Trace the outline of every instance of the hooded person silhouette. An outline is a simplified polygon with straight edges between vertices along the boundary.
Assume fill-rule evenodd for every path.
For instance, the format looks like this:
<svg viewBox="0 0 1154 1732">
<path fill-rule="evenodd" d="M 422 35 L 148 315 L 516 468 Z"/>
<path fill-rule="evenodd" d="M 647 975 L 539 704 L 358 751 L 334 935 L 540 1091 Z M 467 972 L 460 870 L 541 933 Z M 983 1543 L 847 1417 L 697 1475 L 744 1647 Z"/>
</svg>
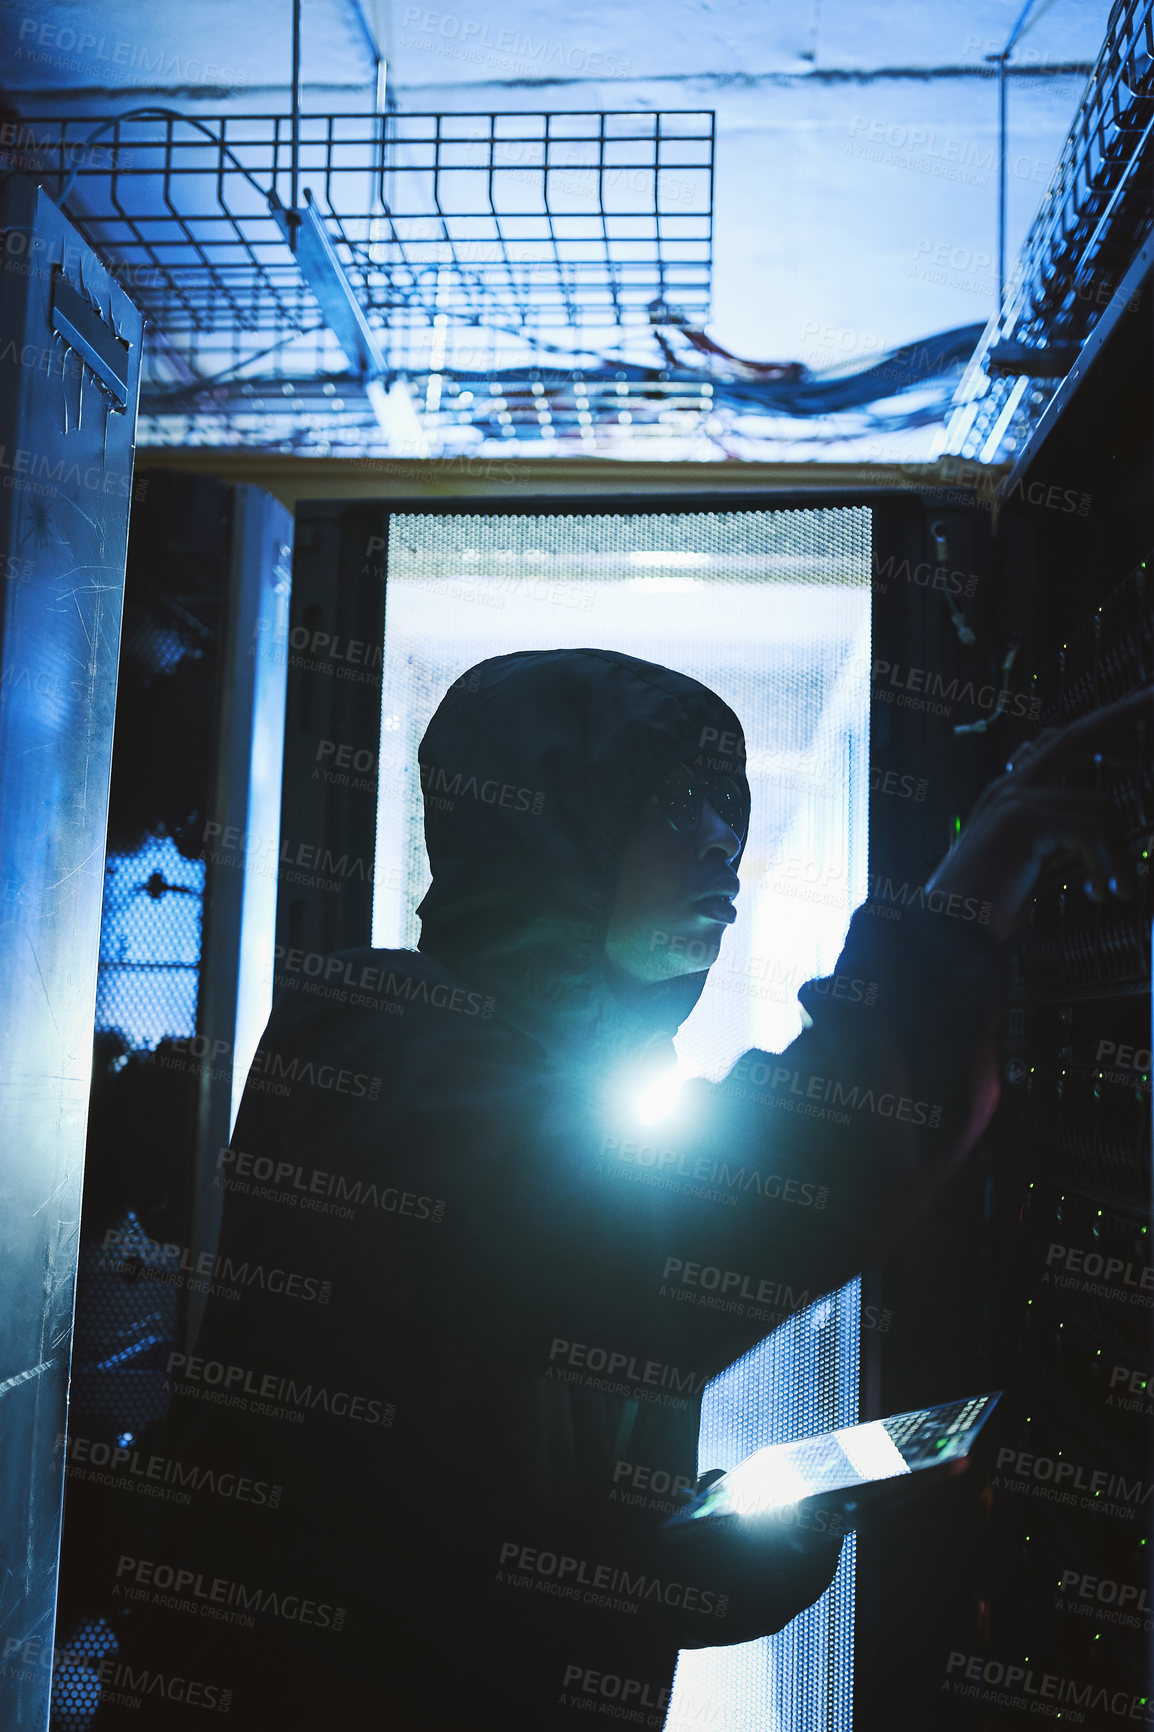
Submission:
<svg viewBox="0 0 1154 1732">
<path fill-rule="evenodd" d="M 1002 949 L 979 922 L 907 907 L 898 923 L 860 908 L 833 976 L 801 989 L 807 1027 L 782 1055 L 746 1052 L 721 1083 L 686 1083 L 669 1118 L 647 1128 L 636 1116 L 637 1091 L 672 1069 L 672 1037 L 697 1000 L 731 912 L 749 805 L 741 723 L 716 695 L 689 677 L 618 653 L 586 649 L 501 655 L 463 674 L 439 704 L 418 753 L 432 884 L 422 903 L 419 952 L 352 949 L 324 958 L 282 954 L 277 996 L 216 1181 L 225 1192 L 222 1240 L 199 1269 L 209 1296 L 195 1352 L 172 1355 L 163 1455 L 213 1475 L 182 1510 L 149 1509 L 116 1551 L 116 1590 L 135 1595 L 118 1631 L 127 1653 L 227 1690 L 244 1724 L 313 1727 L 341 1711 L 409 1732 L 552 1732 L 610 1700 L 640 1723 L 661 1725 L 679 1648 L 728 1644 L 781 1628 L 830 1584 L 841 1541 L 785 1535 L 755 1551 L 670 1548 L 661 1525 L 698 1478 L 697 1437 L 703 1386 L 801 1306 L 844 1283 L 908 1227 L 987 1124 L 997 1096 L 992 1036 L 1003 977 Z"/>
</svg>

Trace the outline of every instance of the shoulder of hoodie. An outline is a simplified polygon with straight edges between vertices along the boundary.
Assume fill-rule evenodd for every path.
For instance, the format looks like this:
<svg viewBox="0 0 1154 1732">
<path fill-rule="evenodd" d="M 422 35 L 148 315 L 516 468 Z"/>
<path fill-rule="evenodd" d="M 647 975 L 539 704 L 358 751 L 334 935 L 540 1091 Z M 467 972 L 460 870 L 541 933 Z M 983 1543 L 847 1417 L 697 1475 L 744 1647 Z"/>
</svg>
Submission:
<svg viewBox="0 0 1154 1732">
<path fill-rule="evenodd" d="M 413 1041 L 474 1042 L 481 1038 L 503 1045 L 510 1032 L 495 1016 L 494 999 L 457 978 L 447 967 L 418 951 L 377 949 L 369 946 L 339 950 L 324 956 L 302 955 L 302 967 L 279 973 L 265 1042 L 283 1040 L 321 1047 L 331 1040 L 370 1039 L 376 1053 L 400 1052 Z M 311 972 L 304 972 L 305 960 L 314 964 Z"/>
<path fill-rule="evenodd" d="M 400 1110 L 437 1119 L 463 1113 L 468 1121 L 527 1109 L 534 1082 L 542 1079 L 544 1054 L 536 1042 L 498 1017 L 491 999 L 421 952 L 358 947 L 316 959 L 312 976 L 282 974 L 249 1087 L 252 1111 L 282 1120 L 287 1110 L 301 1134 L 317 1112 L 331 1132 L 335 1113 L 351 1123 L 374 1124 Z M 288 1099 L 263 1091 L 263 1081 L 288 1088 Z"/>
</svg>

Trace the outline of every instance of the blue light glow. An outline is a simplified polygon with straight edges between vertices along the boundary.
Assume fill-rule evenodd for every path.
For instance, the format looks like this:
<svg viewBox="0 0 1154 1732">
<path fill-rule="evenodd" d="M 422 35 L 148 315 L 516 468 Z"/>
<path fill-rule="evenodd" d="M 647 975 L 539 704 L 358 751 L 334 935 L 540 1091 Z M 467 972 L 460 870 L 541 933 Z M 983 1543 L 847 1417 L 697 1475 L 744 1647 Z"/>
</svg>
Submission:
<svg viewBox="0 0 1154 1732">
<path fill-rule="evenodd" d="M 635 1114 L 644 1125 L 651 1125 L 671 1117 L 675 1110 L 684 1080 L 675 1068 L 641 1086 L 635 1097 Z"/>
</svg>

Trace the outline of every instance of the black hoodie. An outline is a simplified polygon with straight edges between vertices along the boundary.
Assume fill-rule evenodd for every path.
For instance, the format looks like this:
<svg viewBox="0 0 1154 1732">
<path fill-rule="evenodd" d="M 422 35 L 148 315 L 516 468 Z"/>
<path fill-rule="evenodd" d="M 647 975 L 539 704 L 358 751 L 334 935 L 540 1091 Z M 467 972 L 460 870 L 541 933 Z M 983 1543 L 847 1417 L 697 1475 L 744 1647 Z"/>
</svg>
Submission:
<svg viewBox="0 0 1154 1732">
<path fill-rule="evenodd" d="M 630 1115 L 638 1075 L 672 1060 L 671 1037 L 700 995 L 704 974 L 628 989 L 608 975 L 603 946 L 624 844 L 647 796 L 677 760 L 745 778 L 741 724 L 717 696 L 686 676 L 612 652 L 576 649 L 500 656 L 466 673 L 444 698 L 419 749 L 432 885 L 423 902 L 420 953 L 355 950 L 320 959 L 289 953 L 218 1181 L 226 1193 L 221 1250 L 201 1271 L 211 1290 L 195 1357 L 174 1364 L 167 1454 L 244 1480 L 245 1492 L 198 1489 L 184 1515 L 150 1514 L 133 1554 L 192 1578 L 122 1567 L 146 1653 L 229 1688 L 246 1724 L 314 1726 L 356 1712 L 385 1727 L 534 1732 L 581 1724 L 608 1678 L 648 1725 L 660 1725 L 678 1647 L 719 1645 L 776 1629 L 827 1585 L 832 1556 L 752 1597 L 736 1564 L 671 1550 L 660 1529 L 678 1488 L 694 1483 L 701 1388 L 794 1310 L 846 1281 L 908 1226 L 979 1135 L 997 1100 L 992 1038 L 1002 974 L 1001 950 L 969 910 L 858 910 L 834 975 L 801 990 L 809 1027 L 781 1056 L 747 1052 L 721 1084 L 687 1084 L 672 1119 L 647 1130 Z M 668 1499 L 623 1495 L 655 1479 Z"/>
</svg>

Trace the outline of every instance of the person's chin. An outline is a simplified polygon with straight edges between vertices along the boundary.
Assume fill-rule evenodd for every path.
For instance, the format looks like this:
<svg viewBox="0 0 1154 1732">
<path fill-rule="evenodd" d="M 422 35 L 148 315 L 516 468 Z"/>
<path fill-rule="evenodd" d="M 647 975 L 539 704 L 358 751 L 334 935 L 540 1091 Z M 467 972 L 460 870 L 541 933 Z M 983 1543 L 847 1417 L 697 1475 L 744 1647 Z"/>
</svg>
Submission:
<svg viewBox="0 0 1154 1732">
<path fill-rule="evenodd" d="M 611 948 L 607 954 L 621 969 L 637 978 L 656 983 L 707 971 L 717 959 L 725 929 L 722 924 L 691 909 L 689 913 L 680 910 L 678 917 L 648 931 L 643 947 L 639 944 L 629 956 L 615 954 Z"/>
<path fill-rule="evenodd" d="M 685 958 L 685 967 L 679 972 L 692 973 L 708 969 L 717 960 L 726 930 L 725 926 L 715 920 L 698 914 L 690 917 L 681 928 L 680 941 L 676 946 L 676 953 Z"/>
</svg>

